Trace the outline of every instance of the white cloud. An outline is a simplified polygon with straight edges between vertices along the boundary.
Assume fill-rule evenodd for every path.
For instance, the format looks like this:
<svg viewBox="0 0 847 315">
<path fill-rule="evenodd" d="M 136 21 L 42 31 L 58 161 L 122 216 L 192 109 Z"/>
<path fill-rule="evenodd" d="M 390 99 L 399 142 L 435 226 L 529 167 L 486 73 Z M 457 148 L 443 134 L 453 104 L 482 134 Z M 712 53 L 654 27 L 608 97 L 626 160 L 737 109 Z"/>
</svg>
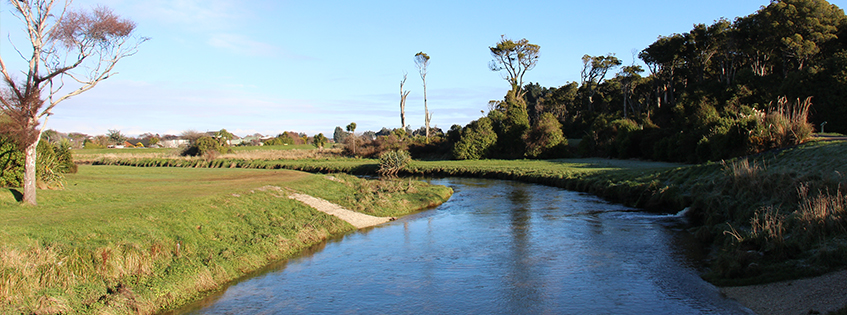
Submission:
<svg viewBox="0 0 847 315">
<path fill-rule="evenodd" d="M 137 7 L 139 13 L 148 18 L 155 19 L 170 24 L 174 24 L 197 30 L 215 30 L 229 28 L 250 15 L 238 1 L 216 0 L 154 0 L 146 1 Z"/>
<path fill-rule="evenodd" d="M 208 40 L 208 44 L 213 47 L 225 49 L 240 55 L 251 56 L 273 57 L 277 54 L 279 50 L 276 46 L 262 42 L 252 40 L 244 36 L 235 34 L 215 34 Z"/>
</svg>

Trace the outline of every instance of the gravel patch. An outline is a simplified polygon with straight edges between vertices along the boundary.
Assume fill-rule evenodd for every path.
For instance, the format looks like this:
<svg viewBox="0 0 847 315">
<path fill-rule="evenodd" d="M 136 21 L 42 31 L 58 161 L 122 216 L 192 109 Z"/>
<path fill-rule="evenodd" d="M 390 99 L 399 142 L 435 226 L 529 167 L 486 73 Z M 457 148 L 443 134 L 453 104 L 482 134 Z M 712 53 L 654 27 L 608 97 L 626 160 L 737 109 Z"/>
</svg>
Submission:
<svg viewBox="0 0 847 315">
<path fill-rule="evenodd" d="M 721 292 L 728 297 L 736 300 L 760 315 L 771 314 L 825 314 L 847 306 L 847 270 L 843 270 L 811 278 L 778 282 L 769 284 L 722 288 Z"/>
</svg>

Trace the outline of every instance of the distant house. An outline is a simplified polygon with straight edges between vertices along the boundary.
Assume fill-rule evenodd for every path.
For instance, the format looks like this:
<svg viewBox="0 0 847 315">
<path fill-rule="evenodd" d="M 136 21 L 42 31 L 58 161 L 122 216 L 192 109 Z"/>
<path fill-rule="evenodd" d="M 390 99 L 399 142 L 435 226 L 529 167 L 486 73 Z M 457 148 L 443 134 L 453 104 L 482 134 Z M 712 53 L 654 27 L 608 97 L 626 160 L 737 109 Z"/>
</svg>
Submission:
<svg viewBox="0 0 847 315">
<path fill-rule="evenodd" d="M 175 139 L 171 140 L 163 140 L 159 142 L 160 145 L 165 148 L 176 148 L 186 146 L 188 146 L 190 141 L 186 139 Z"/>
<path fill-rule="evenodd" d="M 253 136 L 249 136 L 241 138 L 231 140 L 231 146 L 246 145 L 261 145 L 261 144 L 263 140 L 260 134 L 259 136 L 258 136 L 254 135 Z"/>
</svg>

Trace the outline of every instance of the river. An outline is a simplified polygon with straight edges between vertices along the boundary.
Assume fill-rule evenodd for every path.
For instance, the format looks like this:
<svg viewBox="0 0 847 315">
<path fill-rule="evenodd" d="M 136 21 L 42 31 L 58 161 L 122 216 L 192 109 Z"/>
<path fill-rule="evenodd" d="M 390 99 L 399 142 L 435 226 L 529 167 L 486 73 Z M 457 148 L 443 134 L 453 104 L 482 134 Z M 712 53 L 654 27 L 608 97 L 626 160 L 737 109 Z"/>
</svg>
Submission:
<svg viewBox="0 0 847 315">
<path fill-rule="evenodd" d="M 407 216 L 372 229 L 355 232 L 319 245 L 297 257 L 281 263 L 254 277 L 239 282 L 218 294 L 177 312 L 192 314 L 472 314 L 753 314 L 747 308 L 720 295 L 719 290 L 698 276 L 703 257 L 698 245 L 685 230 L 684 220 L 679 216 L 653 214 L 606 202 L 594 196 L 545 186 L 497 180 L 449 178 L 431 180 L 435 184 L 451 186 L 455 192 L 452 198 L 438 208 Z"/>
</svg>

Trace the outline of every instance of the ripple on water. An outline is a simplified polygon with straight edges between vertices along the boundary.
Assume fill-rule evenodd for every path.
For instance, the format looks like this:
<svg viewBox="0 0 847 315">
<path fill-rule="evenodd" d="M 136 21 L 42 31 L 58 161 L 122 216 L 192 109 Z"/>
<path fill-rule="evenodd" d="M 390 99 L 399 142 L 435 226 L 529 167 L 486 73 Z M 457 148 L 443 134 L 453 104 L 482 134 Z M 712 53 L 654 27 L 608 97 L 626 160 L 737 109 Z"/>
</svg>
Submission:
<svg viewBox="0 0 847 315">
<path fill-rule="evenodd" d="M 234 285 L 218 296 L 185 311 L 198 314 L 339 313 L 475 313 L 604 313 L 747 314 L 752 313 L 733 301 L 722 298 L 717 289 L 698 277 L 696 248 L 680 227 L 684 224 L 678 216 L 651 214 L 604 202 L 592 196 L 544 186 L 505 181 L 474 179 L 440 179 L 433 182 L 453 187 L 455 191 L 451 199 L 436 209 L 408 216 L 364 233 L 351 234 L 313 254 L 290 260 L 277 269 Z"/>
</svg>

